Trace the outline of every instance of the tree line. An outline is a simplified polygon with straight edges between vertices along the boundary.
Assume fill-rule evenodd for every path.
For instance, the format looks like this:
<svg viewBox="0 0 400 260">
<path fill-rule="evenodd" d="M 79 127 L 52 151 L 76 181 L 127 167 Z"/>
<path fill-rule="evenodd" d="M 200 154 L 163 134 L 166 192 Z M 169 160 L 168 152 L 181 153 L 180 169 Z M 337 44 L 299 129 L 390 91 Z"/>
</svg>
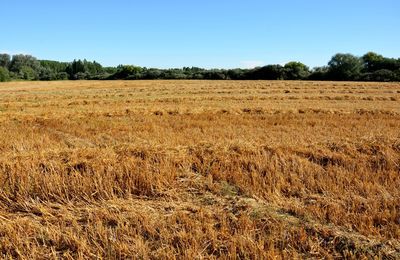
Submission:
<svg viewBox="0 0 400 260">
<path fill-rule="evenodd" d="M 369 52 L 360 57 L 350 54 L 339 53 L 334 55 L 326 66 L 311 68 L 302 63 L 294 61 L 283 65 L 276 64 L 248 69 L 206 69 L 195 67 L 188 67 L 172 69 L 165 69 L 149 68 L 130 65 L 120 65 L 116 67 L 104 67 L 96 61 L 76 60 L 69 62 L 63 62 L 47 60 L 39 60 L 33 56 L 20 54 L 16 55 L 0 54 L 0 81 L 21 80 L 42 80 L 46 81 L 55 80 L 110 80 L 125 79 L 129 80 L 146 79 L 196 79 L 219 80 L 322 80 L 345 81 L 400 81 L 400 59 L 388 58 L 373 52 Z"/>
</svg>

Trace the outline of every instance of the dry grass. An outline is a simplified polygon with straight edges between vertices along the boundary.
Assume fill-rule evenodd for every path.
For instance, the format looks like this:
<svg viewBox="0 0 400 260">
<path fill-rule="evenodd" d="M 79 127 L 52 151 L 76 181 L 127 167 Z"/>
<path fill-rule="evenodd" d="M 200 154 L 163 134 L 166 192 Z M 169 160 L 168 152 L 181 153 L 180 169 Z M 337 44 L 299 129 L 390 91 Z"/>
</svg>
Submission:
<svg viewBox="0 0 400 260">
<path fill-rule="evenodd" d="M 400 84 L 267 81 L 242 82 L 216 81 L 136 81 L 82 82 L 24 82 L 0 84 L 0 253 L 3 258 L 106 258 L 183 259 L 222 258 L 243 259 L 296 258 L 378 258 L 397 259 L 400 255 Z"/>
</svg>

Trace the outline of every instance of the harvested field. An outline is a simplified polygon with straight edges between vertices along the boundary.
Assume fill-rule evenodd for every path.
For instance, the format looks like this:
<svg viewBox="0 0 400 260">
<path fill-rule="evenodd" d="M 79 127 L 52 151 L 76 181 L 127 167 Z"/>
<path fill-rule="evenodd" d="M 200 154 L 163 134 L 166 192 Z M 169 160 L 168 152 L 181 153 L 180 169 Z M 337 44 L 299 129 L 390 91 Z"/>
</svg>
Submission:
<svg viewBox="0 0 400 260">
<path fill-rule="evenodd" d="M 62 81 L 57 82 L 13 82 L 0 84 L 0 255 L 4 258 L 68 258 L 212 259 L 217 258 L 244 259 L 315 258 L 376 258 L 400 259 L 400 83 L 373 83 L 282 81 Z"/>
</svg>

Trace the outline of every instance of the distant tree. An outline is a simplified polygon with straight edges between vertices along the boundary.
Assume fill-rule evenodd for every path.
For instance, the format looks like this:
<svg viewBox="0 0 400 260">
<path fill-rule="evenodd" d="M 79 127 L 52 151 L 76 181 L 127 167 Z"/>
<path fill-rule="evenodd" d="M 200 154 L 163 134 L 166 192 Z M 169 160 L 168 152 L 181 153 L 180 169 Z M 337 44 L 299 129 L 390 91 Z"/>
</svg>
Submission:
<svg viewBox="0 0 400 260">
<path fill-rule="evenodd" d="M 40 62 L 34 57 L 30 55 L 27 55 L 20 54 L 16 55 L 13 55 L 9 66 L 9 70 L 16 73 L 20 73 L 20 71 L 24 68 L 25 72 L 27 70 L 26 68 L 28 67 L 33 70 L 34 74 L 38 73 L 40 66 Z"/>
<path fill-rule="evenodd" d="M 313 80 L 327 80 L 328 78 L 329 67 L 325 66 L 321 67 L 316 67 L 312 69 L 311 73 L 308 78 L 308 79 Z"/>
<path fill-rule="evenodd" d="M 115 79 L 138 79 L 142 76 L 141 75 L 143 69 L 140 67 L 131 65 L 119 65 L 117 68 L 117 72 L 110 78 Z"/>
<path fill-rule="evenodd" d="M 382 64 L 384 60 L 384 57 L 381 55 L 377 54 L 373 52 L 369 52 L 362 56 L 362 59 L 364 63 L 364 68 L 366 72 L 373 72 L 379 69 L 381 69 Z"/>
<path fill-rule="evenodd" d="M 146 69 L 143 73 L 143 78 L 146 79 L 159 79 L 161 77 L 162 73 L 162 71 L 158 69 Z"/>
<path fill-rule="evenodd" d="M 238 69 L 231 69 L 227 71 L 227 77 L 230 79 L 235 80 L 244 79 L 245 75 L 247 71 L 248 70 Z"/>
<path fill-rule="evenodd" d="M 178 69 L 174 68 L 176 69 L 170 69 L 164 70 L 164 71 L 161 75 L 162 78 L 165 79 L 187 79 L 188 77 L 188 76 L 183 69 Z"/>
<path fill-rule="evenodd" d="M 227 77 L 224 71 L 223 70 L 213 69 L 211 70 L 205 71 L 203 75 L 204 79 L 215 80 L 225 80 Z"/>
<path fill-rule="evenodd" d="M 87 72 L 92 76 L 97 75 L 103 73 L 103 68 L 101 64 L 96 62 L 96 61 L 91 62 L 86 60 L 84 60 L 83 63 L 86 73 Z"/>
<path fill-rule="evenodd" d="M 11 58 L 9 54 L 0 54 L 0 67 L 4 67 L 8 69 L 11 61 Z"/>
<path fill-rule="evenodd" d="M 198 73 L 194 73 L 192 76 L 192 79 L 199 80 L 205 79 L 204 78 L 204 73 L 202 72 L 196 72 Z"/>
<path fill-rule="evenodd" d="M 362 80 L 367 81 L 387 82 L 394 81 L 398 80 L 398 75 L 394 72 L 390 70 L 385 69 L 381 69 L 373 72 L 363 74 Z"/>
<path fill-rule="evenodd" d="M 47 68 L 51 70 L 56 73 L 62 72 L 66 72 L 67 66 L 68 68 L 69 63 L 65 62 L 54 61 L 48 60 L 39 60 L 41 68 Z"/>
<path fill-rule="evenodd" d="M 38 79 L 41 80 L 49 81 L 51 80 L 55 80 L 58 78 L 56 77 L 57 73 L 56 72 L 48 67 L 40 67 L 38 75 Z"/>
<path fill-rule="evenodd" d="M 53 71 L 51 69 L 47 68 L 41 67 L 38 77 L 40 81 L 41 80 L 48 81 L 53 79 Z"/>
<path fill-rule="evenodd" d="M 361 59 L 351 54 L 343 54 L 339 53 L 339 54 L 334 55 L 328 64 L 329 68 L 329 75 L 330 79 L 343 81 L 344 80 L 355 80 L 359 79 L 361 75 L 361 71 L 363 68 L 363 63 Z"/>
<path fill-rule="evenodd" d="M 66 66 L 65 70 L 68 74 L 70 79 L 76 80 L 77 79 L 86 79 L 97 78 L 99 75 L 104 73 L 103 67 L 98 63 L 94 61 L 95 62 L 91 62 L 84 59 L 83 61 L 79 59 L 80 60 L 75 60 L 71 63 Z"/>
<path fill-rule="evenodd" d="M 77 72 L 77 73 L 73 75 L 73 80 L 85 80 L 90 79 L 90 74 L 86 72 Z"/>
<path fill-rule="evenodd" d="M 274 80 L 283 79 L 284 77 L 284 70 L 282 66 L 277 64 L 278 65 L 269 65 L 262 67 L 258 67 L 250 71 L 249 72 L 246 77 L 249 79 L 266 80 Z"/>
<path fill-rule="evenodd" d="M 8 69 L 4 67 L 0 67 L 0 82 L 2 82 L 9 81 L 10 79 L 10 77 Z"/>
<path fill-rule="evenodd" d="M 104 73 L 113 74 L 117 72 L 118 70 L 118 68 L 114 67 L 104 67 L 103 70 Z"/>
<path fill-rule="evenodd" d="M 37 71 L 35 71 L 32 67 L 28 66 L 22 66 L 19 70 L 17 74 L 17 75 L 19 79 L 30 80 L 34 80 L 38 79 L 38 75 Z"/>
<path fill-rule="evenodd" d="M 67 74 L 69 73 L 64 72 L 60 72 L 56 74 L 56 80 L 67 80 L 69 75 Z"/>
<path fill-rule="evenodd" d="M 75 60 L 71 62 L 63 62 L 47 60 L 37 60 L 34 56 L 20 54 L 11 56 L 7 54 L 0 54 L 0 67 L 9 69 L 6 71 L 2 69 L 2 78 L 13 79 L 36 80 L 64 80 L 68 79 L 75 80 L 81 79 L 92 80 L 135 79 L 199 79 L 222 80 L 239 80 L 243 79 L 254 80 L 278 80 L 282 79 L 297 80 L 309 79 L 312 80 L 343 80 L 390 81 L 400 81 L 400 59 L 388 58 L 373 52 L 368 52 L 360 58 L 350 54 L 335 54 L 326 66 L 314 68 L 311 71 L 305 64 L 295 61 L 285 64 L 285 66 L 277 65 L 269 65 L 252 69 L 205 69 L 197 67 L 188 67 L 169 69 L 148 68 L 129 65 L 121 65 L 117 67 L 104 67 L 99 63 L 95 61 L 81 60 Z"/>
<path fill-rule="evenodd" d="M 310 75 L 310 71 L 308 67 L 304 64 L 300 62 L 290 62 L 284 65 L 284 75 L 285 79 L 292 80 L 296 80 L 305 79 Z"/>
<path fill-rule="evenodd" d="M 67 66 L 66 71 L 70 76 L 71 80 L 74 76 L 74 75 L 80 72 L 84 73 L 85 72 L 85 68 L 84 63 L 80 60 L 74 60 L 72 63 Z"/>
<path fill-rule="evenodd" d="M 400 69 L 400 61 L 399 59 L 389 58 L 384 58 L 383 62 L 382 60 L 382 65 L 380 69 L 385 69 L 393 71 Z"/>
</svg>

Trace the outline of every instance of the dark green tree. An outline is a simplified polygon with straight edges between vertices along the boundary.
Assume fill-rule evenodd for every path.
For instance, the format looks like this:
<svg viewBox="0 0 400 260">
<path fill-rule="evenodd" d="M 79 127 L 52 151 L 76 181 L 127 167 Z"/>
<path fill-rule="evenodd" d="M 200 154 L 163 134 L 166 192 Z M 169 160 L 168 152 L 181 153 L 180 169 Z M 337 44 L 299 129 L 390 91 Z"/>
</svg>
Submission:
<svg viewBox="0 0 400 260">
<path fill-rule="evenodd" d="M 9 81 L 10 79 L 10 77 L 8 69 L 4 67 L 0 67 L 0 82 L 2 82 Z"/>
<path fill-rule="evenodd" d="M 22 66 L 19 70 L 17 74 L 19 79 L 30 80 L 34 80 L 38 79 L 38 72 L 33 69 L 32 67 L 28 66 Z"/>
<path fill-rule="evenodd" d="M 158 69 L 156 69 L 150 68 L 152 69 L 148 69 L 144 70 L 143 75 L 143 79 L 160 79 L 162 75 L 162 70 Z"/>
<path fill-rule="evenodd" d="M 327 80 L 328 78 L 329 67 L 325 66 L 321 66 L 323 67 L 316 67 L 312 69 L 311 73 L 308 78 L 310 80 Z"/>
<path fill-rule="evenodd" d="M 69 73 L 64 72 L 60 72 L 56 74 L 56 80 L 68 80 L 69 75 L 67 74 Z"/>
<path fill-rule="evenodd" d="M 53 70 L 47 67 L 41 67 L 39 71 L 39 72 L 38 76 L 39 80 L 45 80 L 47 81 L 52 80 L 56 80 L 56 72 Z"/>
<path fill-rule="evenodd" d="M 0 54 L 0 67 L 4 67 L 8 69 L 11 61 L 11 58 L 9 54 Z"/>
<path fill-rule="evenodd" d="M 367 72 L 373 72 L 377 70 L 381 69 L 382 64 L 384 60 L 384 57 L 381 55 L 377 54 L 373 52 L 369 52 L 362 56 L 362 59 L 364 63 L 364 70 Z"/>
<path fill-rule="evenodd" d="M 40 60 L 40 66 L 43 68 L 47 68 L 57 73 L 62 72 L 66 72 L 67 66 L 68 68 L 69 63 L 65 62 L 54 61 L 48 60 Z"/>
<path fill-rule="evenodd" d="M 329 68 L 329 78 L 332 80 L 336 80 L 343 81 L 348 80 L 350 81 L 359 79 L 361 76 L 361 72 L 363 68 L 363 64 L 362 59 L 351 54 L 343 54 L 339 53 L 339 54 L 334 55 L 328 64 Z"/>
<path fill-rule="evenodd" d="M 262 80 L 276 80 L 283 79 L 284 77 L 284 70 L 282 66 L 277 64 L 275 65 L 268 65 L 263 67 L 259 67 L 252 70 L 246 75 L 247 79 Z"/>
<path fill-rule="evenodd" d="M 381 69 L 370 73 L 365 73 L 363 76 L 362 80 L 367 81 L 388 82 L 398 80 L 398 75 L 393 71 L 385 69 Z"/>
<path fill-rule="evenodd" d="M 236 80 L 244 79 L 245 75 L 245 74 L 247 71 L 248 70 L 240 69 L 231 69 L 227 71 L 227 76 L 229 79 Z"/>
<path fill-rule="evenodd" d="M 212 70 L 208 70 L 203 74 L 204 79 L 215 80 L 223 80 L 227 78 L 226 74 L 224 70 L 214 69 L 210 69 Z"/>
<path fill-rule="evenodd" d="M 112 76 L 112 79 L 137 79 L 141 78 L 141 73 L 143 69 L 141 67 L 130 65 L 120 65 L 117 67 L 118 71 Z"/>
<path fill-rule="evenodd" d="M 22 69 L 26 70 L 26 66 L 27 67 L 31 68 L 34 72 L 34 73 L 38 73 L 39 71 L 40 66 L 40 62 L 34 57 L 30 55 L 19 54 L 17 55 L 13 55 L 9 66 L 9 70 L 18 74 L 21 70 Z"/>
<path fill-rule="evenodd" d="M 285 64 L 284 69 L 284 74 L 285 72 L 284 78 L 290 80 L 298 80 L 305 79 L 310 75 L 310 71 L 308 67 L 304 64 L 300 62 L 293 62 L 295 61 Z"/>
</svg>

